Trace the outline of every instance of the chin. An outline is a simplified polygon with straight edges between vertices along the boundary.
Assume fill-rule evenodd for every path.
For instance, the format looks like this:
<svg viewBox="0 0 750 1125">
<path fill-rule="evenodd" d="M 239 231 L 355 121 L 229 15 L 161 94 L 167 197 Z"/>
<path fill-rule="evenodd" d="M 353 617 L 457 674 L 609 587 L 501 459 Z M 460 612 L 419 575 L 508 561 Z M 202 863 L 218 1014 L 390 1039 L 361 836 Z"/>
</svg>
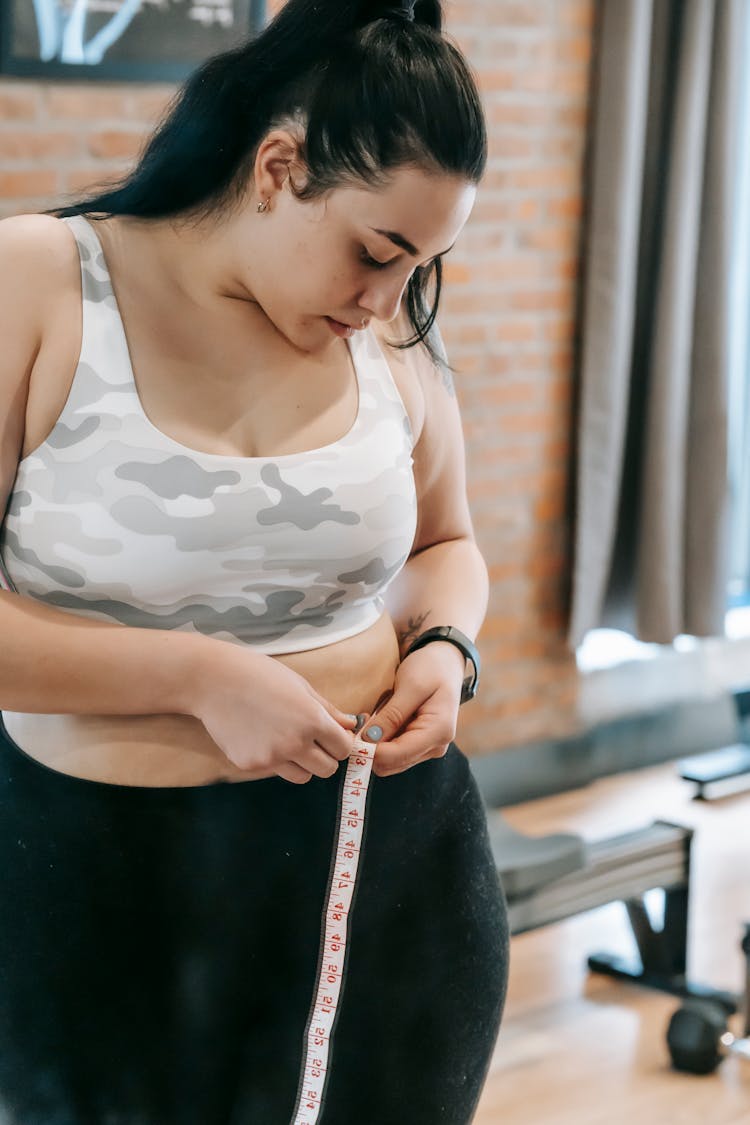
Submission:
<svg viewBox="0 0 750 1125">
<path fill-rule="evenodd" d="M 331 331 L 323 316 L 317 315 L 312 315 L 297 318 L 284 324 L 281 320 L 274 322 L 276 328 L 289 342 L 293 346 L 302 352 L 313 353 L 327 350 L 329 345 L 336 342 L 336 338 Z"/>
</svg>

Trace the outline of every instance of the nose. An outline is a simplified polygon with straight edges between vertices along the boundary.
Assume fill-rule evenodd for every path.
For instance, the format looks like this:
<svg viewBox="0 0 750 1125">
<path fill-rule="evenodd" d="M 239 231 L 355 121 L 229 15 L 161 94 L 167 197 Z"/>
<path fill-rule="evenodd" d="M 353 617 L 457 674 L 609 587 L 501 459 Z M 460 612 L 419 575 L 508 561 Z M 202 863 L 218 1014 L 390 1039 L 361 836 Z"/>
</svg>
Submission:
<svg viewBox="0 0 750 1125">
<path fill-rule="evenodd" d="M 395 319 L 398 314 L 409 277 L 405 280 L 396 278 L 389 279 L 375 279 L 360 297 L 359 302 L 360 307 L 369 311 L 373 317 L 382 322 L 389 322 Z"/>
</svg>

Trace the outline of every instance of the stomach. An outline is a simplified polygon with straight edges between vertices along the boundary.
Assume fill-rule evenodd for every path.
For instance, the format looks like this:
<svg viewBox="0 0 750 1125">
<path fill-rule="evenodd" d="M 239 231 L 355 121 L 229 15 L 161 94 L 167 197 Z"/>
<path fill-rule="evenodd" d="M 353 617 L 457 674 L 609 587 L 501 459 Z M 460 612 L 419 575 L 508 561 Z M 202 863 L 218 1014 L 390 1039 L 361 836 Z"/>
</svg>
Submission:
<svg viewBox="0 0 750 1125">
<path fill-rule="evenodd" d="M 113 784 L 155 787 L 189 786 L 248 780 L 247 774 L 229 762 L 197 717 L 174 714 L 146 715 L 94 715 L 38 714 L 2 711 L 6 732 L 22 753 L 54 771 L 85 779 Z M 364 632 L 330 645 L 308 651 L 268 657 L 284 663 L 309 681 L 313 688 L 344 712 L 370 714 L 381 697 L 392 688 L 399 657 L 398 639 L 391 617 L 386 613 Z"/>
</svg>

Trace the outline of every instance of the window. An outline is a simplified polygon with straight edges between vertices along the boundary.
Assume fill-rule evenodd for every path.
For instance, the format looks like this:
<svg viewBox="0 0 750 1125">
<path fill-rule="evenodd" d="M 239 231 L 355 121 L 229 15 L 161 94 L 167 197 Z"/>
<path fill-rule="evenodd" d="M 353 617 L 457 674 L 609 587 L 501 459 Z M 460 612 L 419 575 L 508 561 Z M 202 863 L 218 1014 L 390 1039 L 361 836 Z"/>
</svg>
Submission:
<svg viewBox="0 0 750 1125">
<path fill-rule="evenodd" d="M 730 566 L 728 605 L 730 612 L 741 607 L 750 607 L 750 81 L 745 71 L 739 111 L 739 135 L 741 154 L 737 190 L 738 229 L 733 243 L 737 249 L 733 271 L 732 325 L 730 338 L 731 360 L 729 395 Z M 750 30 L 747 47 L 750 53 Z"/>
</svg>

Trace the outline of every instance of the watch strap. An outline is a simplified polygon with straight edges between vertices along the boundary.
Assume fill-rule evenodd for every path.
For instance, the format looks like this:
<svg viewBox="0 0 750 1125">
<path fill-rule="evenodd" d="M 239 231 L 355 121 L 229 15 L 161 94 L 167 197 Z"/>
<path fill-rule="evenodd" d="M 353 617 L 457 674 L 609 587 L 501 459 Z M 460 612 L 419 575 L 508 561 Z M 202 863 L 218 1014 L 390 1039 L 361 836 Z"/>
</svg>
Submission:
<svg viewBox="0 0 750 1125">
<path fill-rule="evenodd" d="M 460 701 L 462 704 L 474 698 L 478 687 L 481 664 L 479 653 L 473 641 L 456 627 L 450 626 L 438 626 L 427 629 L 413 640 L 404 654 L 404 659 L 411 653 L 428 644 L 437 641 L 445 641 L 452 644 L 460 650 L 473 667 L 473 671 L 463 682 Z"/>
</svg>

